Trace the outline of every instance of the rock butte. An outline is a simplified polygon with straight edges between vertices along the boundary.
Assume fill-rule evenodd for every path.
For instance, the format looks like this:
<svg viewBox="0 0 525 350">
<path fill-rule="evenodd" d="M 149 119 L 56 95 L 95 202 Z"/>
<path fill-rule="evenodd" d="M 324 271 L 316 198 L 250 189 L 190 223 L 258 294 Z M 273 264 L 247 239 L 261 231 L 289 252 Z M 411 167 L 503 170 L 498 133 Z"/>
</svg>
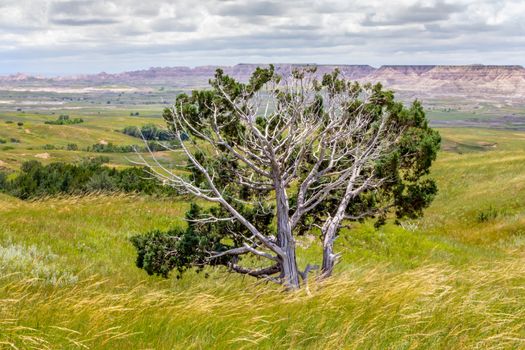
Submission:
<svg viewBox="0 0 525 350">
<path fill-rule="evenodd" d="M 376 68 L 369 65 L 317 65 L 319 75 L 330 72 L 335 68 L 339 68 L 344 77 L 362 82 L 379 82 L 401 93 L 415 94 L 419 96 L 463 96 L 494 97 L 506 99 L 517 99 L 525 97 L 525 68 L 519 65 L 387 65 Z M 217 68 L 221 68 L 228 74 L 242 81 L 246 81 L 256 67 L 267 65 L 251 64 L 238 64 L 233 66 L 201 66 L 193 68 L 187 67 L 153 67 L 149 69 L 112 74 L 104 73 L 90 75 L 67 76 L 50 78 L 20 74 L 0 77 L 0 83 L 4 89 L 9 89 L 39 85 L 60 87 L 72 84 L 92 87 L 111 84 L 127 85 L 136 87 L 161 86 L 180 88 L 201 87 L 207 86 L 208 80 L 212 78 Z M 289 73 L 294 67 L 307 66 L 305 64 L 275 64 L 276 72 L 283 74 Z"/>
</svg>

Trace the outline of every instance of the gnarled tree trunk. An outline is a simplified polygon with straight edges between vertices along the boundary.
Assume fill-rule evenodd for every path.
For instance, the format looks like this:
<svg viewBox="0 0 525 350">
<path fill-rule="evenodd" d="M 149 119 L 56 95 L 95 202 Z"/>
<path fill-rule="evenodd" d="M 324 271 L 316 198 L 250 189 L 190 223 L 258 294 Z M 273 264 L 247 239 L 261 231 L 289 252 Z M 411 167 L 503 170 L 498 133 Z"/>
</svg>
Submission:
<svg viewBox="0 0 525 350">
<path fill-rule="evenodd" d="M 289 204 L 286 191 L 281 181 L 277 177 L 275 180 L 277 212 L 277 238 L 279 247 L 282 249 L 282 254 L 279 255 L 279 259 L 282 267 L 281 273 L 283 282 L 286 288 L 291 289 L 297 289 L 300 287 L 299 272 L 296 260 L 296 246 L 291 227 L 289 213 Z"/>
</svg>

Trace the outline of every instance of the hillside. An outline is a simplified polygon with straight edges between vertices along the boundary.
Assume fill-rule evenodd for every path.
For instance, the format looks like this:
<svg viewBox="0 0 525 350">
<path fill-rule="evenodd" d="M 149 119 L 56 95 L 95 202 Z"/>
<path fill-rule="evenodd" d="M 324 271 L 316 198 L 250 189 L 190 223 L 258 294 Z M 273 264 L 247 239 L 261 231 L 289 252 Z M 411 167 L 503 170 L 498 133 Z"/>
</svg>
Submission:
<svg viewBox="0 0 525 350">
<path fill-rule="evenodd" d="M 207 268 L 204 274 L 190 273 L 180 280 L 150 277 L 134 265 L 135 254 L 128 238 L 133 234 L 180 225 L 188 204 L 181 201 L 128 196 L 97 196 L 52 198 L 26 202 L 0 194 L 0 348 L 25 349 L 238 349 L 521 349 L 525 343 L 523 320 L 525 316 L 525 264 L 523 226 L 525 222 L 524 133 L 466 129 L 443 129 L 444 149 L 431 172 L 439 184 L 439 195 L 422 220 L 403 222 L 402 226 L 388 225 L 376 231 L 370 222 L 346 228 L 336 245 L 343 258 L 333 279 L 323 283 L 312 281 L 307 288 L 291 295 L 275 292 L 279 287 L 230 274 L 219 268 Z M 300 265 L 319 258 L 319 252 L 309 236 L 300 239 Z"/>
<path fill-rule="evenodd" d="M 346 78 L 363 82 L 380 82 L 399 92 L 420 97 L 479 97 L 483 99 L 518 100 L 525 96 L 525 68 L 517 65 L 506 66 L 486 65 L 388 65 L 377 68 L 367 65 L 317 65 L 319 75 L 329 72 L 338 67 Z M 219 68 L 240 80 L 246 81 L 258 64 L 239 64 L 233 66 L 168 67 L 153 67 L 148 69 L 114 74 L 102 73 L 94 75 L 67 76 L 51 78 L 31 76 L 22 74 L 0 77 L 0 90 L 20 90 L 46 87 L 108 87 L 108 85 L 125 86 L 144 89 L 148 87 L 161 86 L 183 89 L 206 86 L 209 79 L 213 77 L 215 70 Z M 284 64 L 276 64 L 276 71 L 285 74 L 298 65 Z"/>
</svg>

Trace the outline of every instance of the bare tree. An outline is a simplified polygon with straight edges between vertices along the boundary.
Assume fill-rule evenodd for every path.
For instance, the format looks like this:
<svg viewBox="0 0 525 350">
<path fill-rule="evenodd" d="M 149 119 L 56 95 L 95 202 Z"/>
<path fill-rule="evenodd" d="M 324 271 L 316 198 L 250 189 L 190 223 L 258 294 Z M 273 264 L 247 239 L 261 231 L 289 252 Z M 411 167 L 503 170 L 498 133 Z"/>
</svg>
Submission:
<svg viewBox="0 0 525 350">
<path fill-rule="evenodd" d="M 183 194 L 220 205 L 223 211 L 207 212 L 191 220 L 195 224 L 215 224 L 234 221 L 245 228 L 228 234 L 235 243 L 220 251 L 207 251 L 206 262 L 221 261 L 233 271 L 282 283 L 289 289 L 296 289 L 315 266 L 309 264 L 301 271 L 297 264 L 296 237 L 302 226 L 320 230 L 323 249 L 322 273 L 325 277 L 332 273 L 337 257 L 334 251 L 334 242 L 344 220 L 358 220 L 373 216 L 384 216 L 390 208 L 398 207 L 397 214 L 415 216 L 430 202 L 436 187 L 430 180 L 419 180 L 426 174 L 439 144 L 439 135 L 428 127 L 418 102 L 409 109 L 394 101 L 391 92 L 383 91 L 380 85 L 360 85 L 340 77 L 337 71 L 319 80 L 313 67 L 295 70 L 285 77 L 277 76 L 271 66 L 267 69 L 257 69 L 247 85 L 240 83 L 218 71 L 211 85 L 213 89 L 179 96 L 176 102 L 164 115 L 170 129 L 179 140 L 180 148 L 171 151 L 181 153 L 188 162 L 172 169 L 162 165 L 160 161 L 141 159 L 150 172 Z M 275 217 L 275 230 L 269 232 L 238 208 L 247 208 L 259 211 L 270 210 Z M 240 257 L 250 255 L 269 263 L 265 266 L 241 265 Z M 409 198 L 400 187 L 408 185 L 418 189 L 420 195 Z M 422 149 L 423 142 L 432 143 L 428 149 Z M 410 204 L 399 202 L 404 197 Z"/>
</svg>

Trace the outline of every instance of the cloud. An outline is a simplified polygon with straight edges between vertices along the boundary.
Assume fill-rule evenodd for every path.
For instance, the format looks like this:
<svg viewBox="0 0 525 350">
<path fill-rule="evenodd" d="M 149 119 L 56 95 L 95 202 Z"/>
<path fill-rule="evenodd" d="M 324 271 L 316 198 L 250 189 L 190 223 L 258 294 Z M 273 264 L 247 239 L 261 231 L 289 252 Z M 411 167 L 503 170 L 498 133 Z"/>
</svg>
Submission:
<svg viewBox="0 0 525 350">
<path fill-rule="evenodd" d="M 216 14 L 224 16 L 233 17 L 243 16 L 247 17 L 270 16 L 282 16 L 287 12 L 288 8 L 285 2 L 275 1 L 228 1 L 218 6 L 214 12 Z"/>
<path fill-rule="evenodd" d="M 417 23 L 427 23 L 448 20 L 452 14 L 464 11 L 467 7 L 466 5 L 446 3 L 442 1 L 437 1 L 439 2 L 429 4 L 421 3 L 416 3 L 405 7 L 401 6 L 397 7 L 390 12 L 381 12 L 367 15 L 366 19 L 361 23 L 365 26 L 377 26 L 386 25 L 390 26 L 395 25 L 403 25 Z"/>
<path fill-rule="evenodd" d="M 520 0 L 367 0 L 290 0 L 286 1 L 258 0 L 46 0 L 0 0 L 0 73 L 12 73 L 18 71 L 38 72 L 45 69 L 49 73 L 115 71 L 162 65 L 234 64 L 238 62 L 297 62 L 386 64 L 461 63 L 525 63 L 517 60 L 525 55 L 525 25 L 522 20 L 525 16 L 525 3 Z"/>
<path fill-rule="evenodd" d="M 61 19 L 54 19 L 52 22 L 55 24 L 69 26 L 82 26 L 101 25 L 105 25 L 119 23 L 117 20 L 106 19 L 90 18 L 81 19 L 69 18 L 65 18 Z"/>
</svg>

